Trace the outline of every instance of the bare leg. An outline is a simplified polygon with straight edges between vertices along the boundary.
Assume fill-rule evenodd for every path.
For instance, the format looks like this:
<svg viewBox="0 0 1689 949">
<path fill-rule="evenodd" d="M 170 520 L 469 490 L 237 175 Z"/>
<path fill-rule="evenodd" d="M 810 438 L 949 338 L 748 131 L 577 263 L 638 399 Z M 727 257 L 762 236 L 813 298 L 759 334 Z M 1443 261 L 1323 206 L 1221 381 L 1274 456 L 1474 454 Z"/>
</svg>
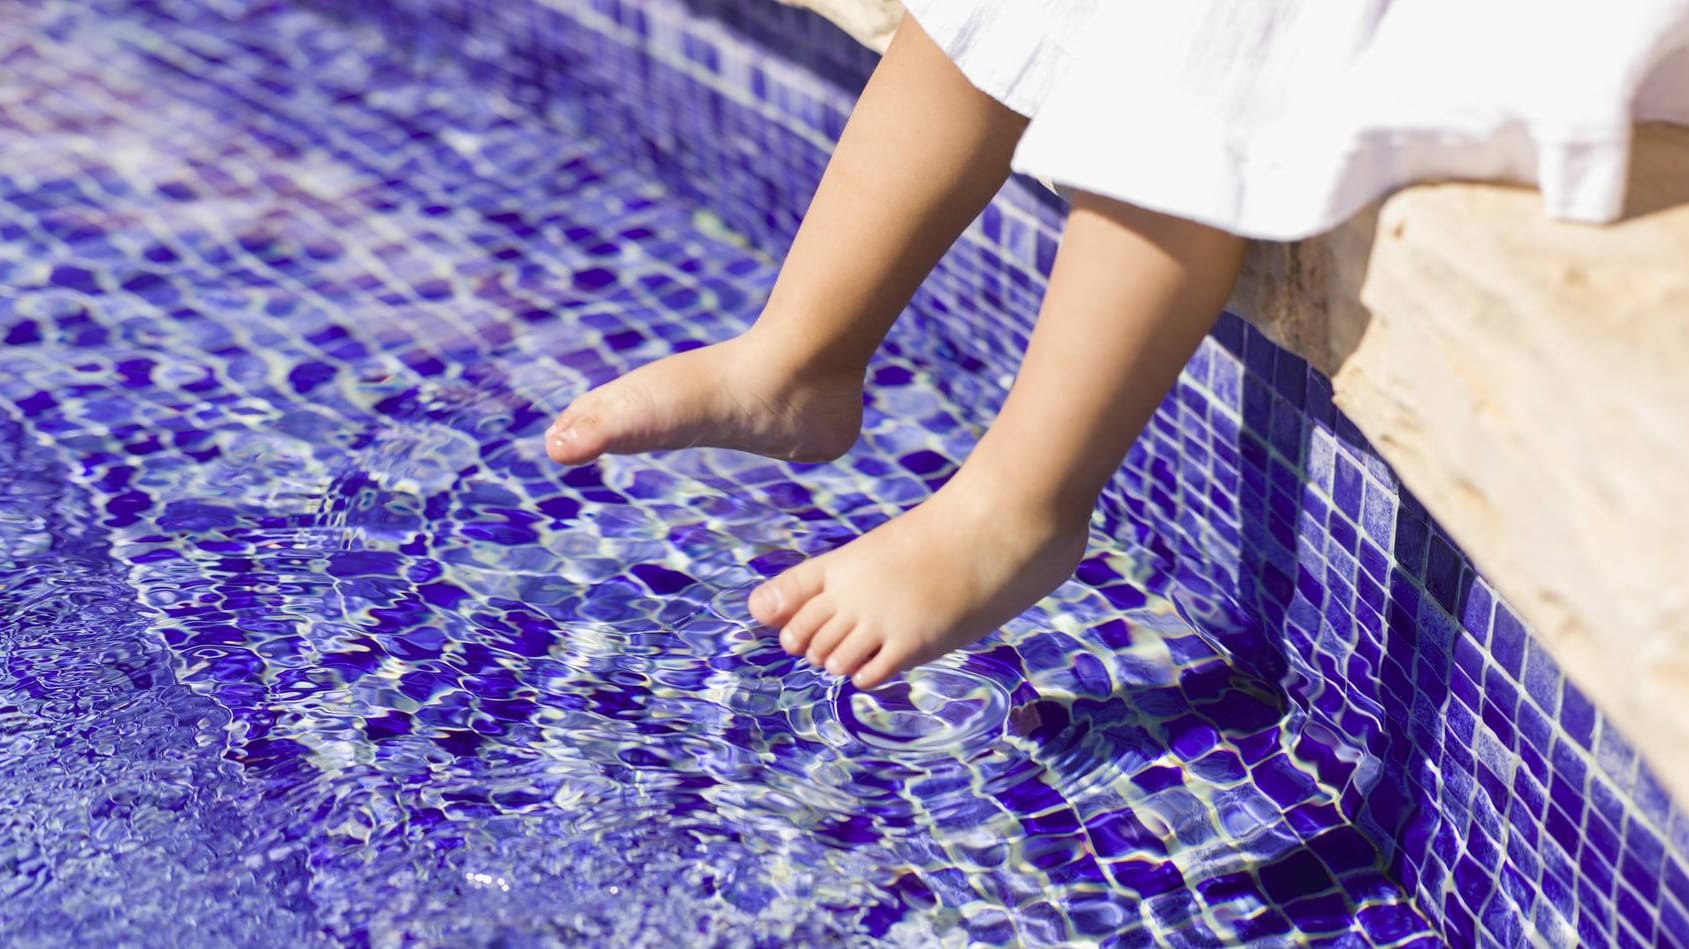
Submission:
<svg viewBox="0 0 1689 949">
<path fill-rule="evenodd" d="M 562 413 L 547 434 L 548 454 L 560 463 L 580 464 L 607 452 L 633 452 L 698 445 L 717 445 L 801 461 L 839 456 L 856 440 L 861 421 L 861 390 L 867 362 L 904 306 L 938 259 L 1002 185 L 1025 120 L 973 87 L 911 18 L 907 17 L 855 108 L 782 268 L 768 303 L 752 330 L 738 338 L 655 362 L 579 398 Z"/>
<path fill-rule="evenodd" d="M 1064 582 L 1083 555 L 1090 511 L 1103 488 L 1225 303 L 1240 263 L 1244 241 L 1207 227 L 1082 193 L 1076 200 L 1023 367 L 998 419 L 951 482 L 920 506 L 838 550 L 799 565 L 756 589 L 750 602 L 757 620 L 781 631 L 782 646 L 866 687 L 986 635 Z"/>
</svg>

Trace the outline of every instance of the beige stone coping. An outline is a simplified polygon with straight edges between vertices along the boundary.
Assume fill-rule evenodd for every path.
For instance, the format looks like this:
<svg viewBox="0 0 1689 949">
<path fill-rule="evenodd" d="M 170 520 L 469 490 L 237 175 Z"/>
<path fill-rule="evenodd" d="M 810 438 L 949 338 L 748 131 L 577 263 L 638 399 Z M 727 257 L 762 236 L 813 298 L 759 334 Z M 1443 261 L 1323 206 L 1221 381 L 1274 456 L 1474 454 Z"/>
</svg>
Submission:
<svg viewBox="0 0 1689 949">
<path fill-rule="evenodd" d="M 1260 244 L 1253 249 L 1231 307 L 1333 378 L 1336 402 L 1532 628 L 1564 671 L 1621 730 L 1680 801 L 1689 801 L 1689 563 L 1689 129 L 1653 124 L 1638 129 L 1626 219 L 1615 225 L 1594 227 L 1551 221 L 1534 189 L 1474 183 L 1424 185 L 1404 190 L 1327 235 L 1297 244 Z"/>
<path fill-rule="evenodd" d="M 1253 248 L 1229 307 L 1333 378 L 1336 402 L 1533 629 L 1563 670 L 1617 725 L 1681 802 L 1689 800 L 1689 222 L 1689 129 L 1653 124 L 1638 129 L 1626 218 L 1615 226 L 1593 227 L 1551 221 L 1534 189 L 1475 183 L 1420 185 L 1395 194 L 1331 233 L 1295 244 L 1260 243 Z M 895 0 L 782 0 L 816 8 L 875 49 L 884 49 L 901 11 Z"/>
</svg>

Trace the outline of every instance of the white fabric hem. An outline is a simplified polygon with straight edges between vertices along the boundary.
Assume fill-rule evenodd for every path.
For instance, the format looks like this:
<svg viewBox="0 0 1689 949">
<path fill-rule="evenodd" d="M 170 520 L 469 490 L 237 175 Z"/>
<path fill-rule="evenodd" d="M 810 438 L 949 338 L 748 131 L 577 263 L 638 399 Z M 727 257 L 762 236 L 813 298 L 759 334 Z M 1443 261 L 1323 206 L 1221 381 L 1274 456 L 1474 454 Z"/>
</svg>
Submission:
<svg viewBox="0 0 1689 949">
<path fill-rule="evenodd" d="M 911 12 L 974 85 L 1032 120 L 1015 154 L 1016 171 L 1257 238 L 1294 241 L 1327 230 L 1384 194 L 1418 182 L 1495 180 L 1538 185 L 1547 215 L 1593 224 L 1623 215 L 1634 120 L 1689 117 L 1689 0 L 1617 0 L 1611 8 L 1552 7 L 1521 33 L 1514 5 L 1492 0 L 1468 8 L 1465 0 L 1361 0 L 1337 13 L 1315 0 L 1279 0 L 1258 6 L 1196 0 L 1173 7 L 1121 5 L 1114 0 L 909 0 Z"/>
<path fill-rule="evenodd" d="M 1024 117 L 1034 115 L 1050 93 L 1052 84 L 1066 71 L 1068 57 L 1050 23 L 1053 18 L 1039 11 L 1036 4 L 978 4 L 954 0 L 905 0 L 906 13 L 937 43 L 973 86 Z"/>
<path fill-rule="evenodd" d="M 1528 185 L 1549 182 L 1542 194 L 1545 212 L 1553 217 L 1586 224 L 1610 223 L 1622 216 L 1629 149 L 1629 129 L 1605 142 L 1552 143 L 1534 139 L 1521 130 L 1481 140 L 1453 141 L 1402 136 L 1403 141 L 1383 141 L 1359 148 L 1324 154 L 1248 156 L 1239 162 L 1218 142 L 1211 148 L 1194 147 L 1191 137 L 1137 127 L 1144 139 L 1136 144 L 1110 143 L 1091 149 L 1064 148 L 1062 138 L 1026 137 L 1014 156 L 1014 170 L 1072 189 L 1085 191 L 1213 227 L 1250 239 L 1296 242 L 1334 228 L 1377 199 L 1416 183 L 1466 180 L 1506 181 Z M 1136 153 L 1131 161 L 1116 160 L 1129 149 Z"/>
</svg>

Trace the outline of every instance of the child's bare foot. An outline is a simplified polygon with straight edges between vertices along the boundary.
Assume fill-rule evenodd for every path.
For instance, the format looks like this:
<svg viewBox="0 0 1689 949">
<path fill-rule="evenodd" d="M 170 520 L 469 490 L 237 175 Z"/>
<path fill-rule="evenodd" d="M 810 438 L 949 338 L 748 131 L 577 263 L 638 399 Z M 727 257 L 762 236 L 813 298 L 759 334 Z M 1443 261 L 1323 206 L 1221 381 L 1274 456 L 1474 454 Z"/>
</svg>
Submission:
<svg viewBox="0 0 1689 949">
<path fill-rule="evenodd" d="M 752 615 L 765 626 L 781 629 L 781 646 L 837 675 L 851 676 L 858 688 L 871 689 L 899 672 L 982 638 L 1024 610 L 1068 578 L 1085 552 L 1088 510 L 1056 515 L 1045 506 L 1015 500 L 985 484 L 969 481 L 965 470 L 928 501 L 840 549 L 798 565 L 754 590 L 749 601 Z"/>
<path fill-rule="evenodd" d="M 582 464 L 607 453 L 629 453 L 702 446 L 730 448 L 786 460 L 810 462 L 835 459 L 853 445 L 861 427 L 864 369 L 857 367 L 796 370 L 750 333 L 709 347 L 680 353 L 646 365 L 579 397 L 562 412 L 546 433 L 547 454 L 558 463 Z"/>
</svg>

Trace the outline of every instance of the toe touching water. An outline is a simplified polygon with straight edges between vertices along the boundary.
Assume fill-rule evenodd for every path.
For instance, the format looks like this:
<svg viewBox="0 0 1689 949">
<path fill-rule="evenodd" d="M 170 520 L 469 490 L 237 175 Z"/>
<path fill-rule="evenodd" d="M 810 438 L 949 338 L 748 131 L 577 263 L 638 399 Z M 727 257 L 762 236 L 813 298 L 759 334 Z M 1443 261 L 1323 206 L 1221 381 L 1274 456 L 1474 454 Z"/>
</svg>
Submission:
<svg viewBox="0 0 1689 949">
<path fill-rule="evenodd" d="M 767 627 L 780 630 L 781 647 L 836 675 L 852 677 L 858 688 L 873 689 L 893 675 L 971 643 L 1000 627 L 1068 578 L 1084 552 L 1088 524 L 1084 518 L 1065 523 L 988 485 L 971 483 L 964 472 L 916 508 L 843 547 L 800 564 L 754 590 L 749 603 L 754 617 Z"/>
</svg>

